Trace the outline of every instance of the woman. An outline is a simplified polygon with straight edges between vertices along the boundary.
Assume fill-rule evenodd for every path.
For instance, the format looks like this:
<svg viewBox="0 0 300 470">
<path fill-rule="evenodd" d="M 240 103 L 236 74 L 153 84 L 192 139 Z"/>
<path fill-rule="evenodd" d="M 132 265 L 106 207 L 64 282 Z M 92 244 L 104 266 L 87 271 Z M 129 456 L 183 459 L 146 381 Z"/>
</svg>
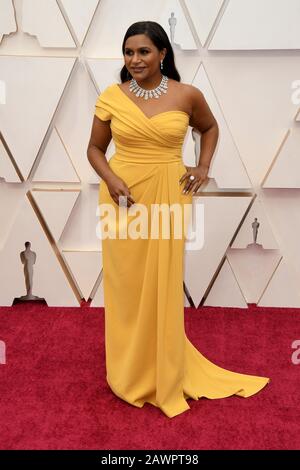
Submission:
<svg viewBox="0 0 300 470">
<path fill-rule="evenodd" d="M 147 223 L 153 214 L 153 205 L 176 205 L 181 209 L 192 204 L 192 196 L 207 179 L 208 170 L 218 139 L 218 125 L 201 91 L 191 85 L 180 83 L 180 77 L 175 67 L 173 51 L 166 32 L 157 22 L 143 21 L 132 24 L 125 34 L 122 47 L 125 63 L 121 71 L 121 84 L 116 83 L 109 86 L 97 98 L 88 153 L 89 162 L 102 179 L 99 191 L 99 207 L 107 209 L 106 217 L 101 218 L 105 315 L 105 337 L 107 382 L 116 395 L 134 406 L 141 407 L 147 402 L 159 408 L 170 418 L 190 409 L 186 398 L 221 398 L 236 394 L 248 398 L 269 383 L 269 378 L 241 374 L 223 369 L 208 361 L 191 343 L 185 335 L 184 322 L 183 267 L 185 231 L 181 238 L 174 236 L 179 220 L 169 211 L 167 217 L 171 229 L 169 238 L 163 236 L 160 224 L 155 238 L 149 231 L 149 225 L 143 226 L 143 236 L 137 237 L 133 227 L 134 237 L 124 236 L 137 215 L 146 214 Z M 202 133 L 200 161 L 197 167 L 185 167 L 182 160 L 182 144 L 189 125 L 198 129 Z M 116 152 L 108 163 L 105 156 L 106 149 L 113 136 Z M 183 210 L 179 224 L 183 232 L 187 226 Z M 134 210 L 139 205 L 140 213 Z M 154 90 L 150 97 L 149 90 Z"/>
</svg>

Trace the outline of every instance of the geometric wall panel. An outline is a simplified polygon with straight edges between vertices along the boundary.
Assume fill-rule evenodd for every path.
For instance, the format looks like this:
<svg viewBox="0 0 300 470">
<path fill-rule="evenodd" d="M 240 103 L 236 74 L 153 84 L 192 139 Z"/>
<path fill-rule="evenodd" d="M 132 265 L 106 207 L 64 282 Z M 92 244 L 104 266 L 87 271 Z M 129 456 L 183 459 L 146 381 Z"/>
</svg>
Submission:
<svg viewBox="0 0 300 470">
<path fill-rule="evenodd" d="M 99 185 L 86 184 L 88 185 L 84 185 L 69 218 L 61 237 L 59 241 L 62 250 L 75 251 L 84 251 L 88 252 L 93 251 L 101 251 L 102 245 L 99 230 L 99 215 L 97 215 L 98 198 L 99 190 Z"/>
<path fill-rule="evenodd" d="M 223 16 L 209 47 L 210 50 L 236 50 L 259 49 L 300 49 L 300 4 L 299 0 L 250 0 L 230 0 Z"/>
<path fill-rule="evenodd" d="M 64 93 L 62 105 L 55 117 L 55 126 L 74 165 L 81 180 L 87 183 L 98 183 L 101 179 L 89 162 L 87 158 L 87 147 L 90 136 L 96 99 L 98 95 L 89 75 L 86 70 L 84 64 L 78 61 L 72 75 L 72 79 Z"/>
<path fill-rule="evenodd" d="M 91 302 L 90 306 L 93 307 L 104 307 L 104 297 L 103 282 L 101 281 L 95 294 Z M 101 255 L 102 257 L 102 252 Z"/>
<path fill-rule="evenodd" d="M 186 166 L 196 166 L 199 158 L 198 149 L 197 143 L 195 141 L 193 137 L 194 137 L 197 131 L 193 129 L 195 128 L 188 127 L 187 132 L 184 139 L 182 155 L 183 155 L 183 161 Z M 210 172 L 210 168 L 209 171 L 209 177 L 211 178 Z"/>
<path fill-rule="evenodd" d="M 201 63 L 201 59 L 197 56 L 193 55 L 187 55 L 182 52 L 177 54 L 176 54 L 175 58 L 176 62 L 176 66 L 181 78 L 181 82 L 189 84 L 192 84 L 193 80 Z"/>
<path fill-rule="evenodd" d="M 185 294 L 184 297 L 184 307 L 191 307 L 191 303 L 189 301 L 187 296 Z"/>
<path fill-rule="evenodd" d="M 183 157 L 183 162 L 185 166 L 190 166 L 194 167 L 198 164 L 200 152 L 200 134 L 198 130 L 189 126 L 184 140 L 182 153 Z M 208 172 L 208 180 L 200 188 L 201 192 L 216 192 L 220 191 L 214 179 L 211 175 L 211 166 Z M 215 151 L 217 153 L 218 144 Z"/>
<path fill-rule="evenodd" d="M 289 263 L 294 271 L 298 273 L 298 277 L 300 280 L 300 246 L 299 242 L 300 238 L 300 193 L 299 189 L 266 189 L 264 192 L 264 206 L 268 215 L 273 231 L 280 246 L 280 250 L 283 256 Z"/>
<path fill-rule="evenodd" d="M 70 269 L 70 271 L 73 275 L 74 280 L 77 284 L 82 294 L 82 297 L 87 301 L 89 298 L 92 290 L 99 275 L 102 268 L 102 253 L 91 251 L 92 252 L 82 251 L 63 251 L 63 255 Z"/>
<path fill-rule="evenodd" d="M 12 0 L 0 0 L 0 44 L 4 35 L 7 35 L 13 32 L 16 32 L 17 29 L 16 24 L 13 4 Z"/>
<path fill-rule="evenodd" d="M 235 307 L 238 308 L 249 308 L 246 302 L 240 287 L 239 286 L 233 272 L 226 258 L 225 261 L 204 303 L 205 306 Z"/>
<path fill-rule="evenodd" d="M 198 164 L 200 152 L 200 134 L 198 130 L 194 128 L 189 127 L 186 134 L 183 145 L 183 149 L 182 153 L 183 157 L 183 162 L 185 166 L 190 166 L 194 167 Z M 201 186 L 200 190 L 202 193 L 211 192 L 220 192 L 220 191 L 214 179 L 211 175 L 211 166 L 208 172 L 208 180 Z M 217 152 L 218 145 L 215 151 Z"/>
<path fill-rule="evenodd" d="M 258 302 L 258 306 L 267 307 L 277 307 L 300 308 L 300 288 L 299 290 L 300 279 L 297 274 L 284 258 L 282 259 L 272 277 L 266 289 Z"/>
<path fill-rule="evenodd" d="M 92 23 L 84 43 L 85 51 L 86 56 L 90 58 L 122 58 L 122 53 L 121 46 L 124 35 L 129 26 L 136 21 L 141 21 L 141 12 L 137 5 L 136 1 L 130 0 L 123 1 L 117 0 L 101 0 L 97 9 Z M 148 20 L 152 20 L 157 21 L 158 16 L 161 8 L 161 0 L 153 0 L 150 2 L 143 2 L 142 7 L 142 17 Z"/>
<path fill-rule="evenodd" d="M 227 257 L 230 264 L 243 293 L 247 303 L 257 303 L 273 274 L 279 262 L 282 257 L 279 250 L 274 250 L 264 249 L 259 245 L 252 244 L 245 249 L 235 249 L 229 248 L 227 252 Z"/>
<path fill-rule="evenodd" d="M 0 251 L 10 235 L 12 228 L 14 222 L 20 209 L 19 208 L 22 203 L 26 193 L 26 186 L 22 183 L 17 184 L 15 183 L 7 183 L 3 180 L 0 180 Z"/>
<path fill-rule="evenodd" d="M 195 41 L 179 0 L 166 0 L 163 2 L 161 2 L 161 10 L 159 16 L 158 21 L 162 26 L 171 40 L 169 20 L 171 16 L 171 13 L 174 13 L 174 17 L 176 20 L 176 24 L 174 30 L 174 45 L 178 47 L 183 50 L 196 50 L 197 48 Z"/>
<path fill-rule="evenodd" d="M 256 198 L 244 221 L 231 247 L 231 248 L 235 248 L 246 249 L 250 245 L 251 245 L 255 242 L 261 246 L 265 249 L 279 249 L 279 246 L 275 238 L 262 202 L 257 199 Z M 257 230 L 256 237 L 255 241 L 255 225 L 259 223 Z M 254 221 L 256 217 L 257 221 Z"/>
<path fill-rule="evenodd" d="M 263 188 L 300 188 L 300 127 L 295 127 L 289 130 L 272 165 L 267 174 L 262 185 Z"/>
<path fill-rule="evenodd" d="M 132 23 L 143 20 L 147 20 L 156 21 L 164 27 L 167 34 L 170 39 L 170 27 L 168 21 L 174 11 L 177 22 L 175 28 L 175 33 L 174 40 L 179 49 L 197 50 L 197 48 L 188 23 L 186 19 L 179 0 L 153 0 L 141 3 L 142 13 L 135 0 L 128 0 L 124 1 L 116 0 L 101 0 L 97 9 L 91 26 L 84 44 L 86 56 L 90 58 L 120 58 L 122 55 L 121 44 L 126 31 Z"/>
<path fill-rule="evenodd" d="M 247 210 L 252 200 L 251 196 L 247 196 L 241 197 L 237 196 L 233 197 L 229 196 L 225 197 L 207 197 L 195 196 L 193 199 L 193 204 L 204 204 L 204 244 L 201 249 L 185 251 L 185 268 L 184 281 L 195 305 L 198 306 L 222 260 L 242 218 Z"/>
<path fill-rule="evenodd" d="M 39 163 L 37 169 L 34 174 L 33 181 L 37 182 L 65 182 L 78 183 L 80 180 L 72 163 L 64 146 L 62 141 L 55 128 L 54 127 Z"/>
<path fill-rule="evenodd" d="M 116 82 L 120 83 L 120 70 L 124 64 L 124 59 L 87 59 L 87 63 L 96 84 L 98 88 L 99 92 L 104 90 L 108 86 Z"/>
<path fill-rule="evenodd" d="M 220 135 L 210 168 L 208 181 L 194 199 L 205 204 L 205 245 L 199 252 L 186 248 L 184 305 L 205 305 L 247 308 L 247 302 L 256 302 L 260 305 L 299 306 L 300 258 L 299 124 L 300 120 L 299 51 L 272 53 L 272 49 L 300 49 L 292 42 L 299 39 L 299 1 L 264 0 L 154 0 L 137 5 L 136 1 L 102 0 L 0 0 L 0 99 L 0 265 L 13 269 L 11 299 L 25 293 L 23 266 L 19 255 L 24 249 L 24 234 L 32 243 L 31 249 L 38 254 L 34 269 L 34 293 L 54 304 L 61 287 L 64 291 L 57 305 L 79 304 L 81 298 L 92 298 L 92 306 L 104 306 L 101 241 L 97 233 L 99 217 L 96 212 L 100 178 L 90 164 L 86 154 L 97 95 L 109 85 L 120 81 L 120 70 L 124 62 L 121 46 L 125 32 L 133 22 L 148 19 L 160 22 L 171 40 L 169 20 L 173 11 L 176 22 L 174 33 L 174 54 L 181 81 L 198 87 L 204 94 L 219 125 Z M 188 128 L 183 148 L 184 164 L 195 167 L 200 152 L 201 137 L 196 129 Z M 105 153 L 108 161 L 116 151 L 112 140 Z M 235 192 L 253 187 L 256 197 Z M 7 295 L 6 283 L 0 278 L 0 294 Z M 255 218 L 259 222 L 256 244 L 254 240 Z M 212 49 L 197 48 L 201 44 Z M 260 52 L 267 45 L 267 53 Z"/>
<path fill-rule="evenodd" d="M 224 54 L 218 53 L 204 57 L 204 64 L 215 94 L 222 109 L 228 126 L 239 151 L 243 162 L 254 187 L 260 187 L 261 181 L 267 172 L 287 129 L 292 126 L 291 116 L 295 113 L 295 106 L 291 99 L 292 92 L 291 84 L 299 74 L 299 59 L 289 54 L 242 54 L 228 53 Z"/>
<path fill-rule="evenodd" d="M 185 3 L 189 11 L 190 16 L 193 22 L 199 38 L 200 42 L 202 46 L 205 44 L 212 27 L 225 0 L 185 0 Z"/>
<path fill-rule="evenodd" d="M 6 151 L 6 150 L 0 138 L 0 178 L 5 178 L 3 179 L 7 182 L 20 182 L 20 178 L 19 178 L 10 158 Z"/>
<path fill-rule="evenodd" d="M 219 188 L 251 188 L 252 186 L 232 136 L 229 131 L 228 127 L 213 90 L 210 84 L 202 63 L 193 82 L 194 86 L 199 88 L 204 95 L 207 102 L 219 125 L 220 133 L 218 143 L 211 164 L 208 175 L 210 178 L 214 178 Z M 195 132 L 197 151 L 198 156 L 200 153 L 201 134 Z"/>
<path fill-rule="evenodd" d="M 32 195 L 40 210 L 47 225 L 55 241 L 58 241 L 61 236 L 73 208 L 80 193 L 80 190 L 42 190 L 32 189 Z"/>
<path fill-rule="evenodd" d="M 66 13 L 74 31 L 78 40 L 81 46 L 83 42 L 99 1 L 100 0 L 91 0 L 87 1 L 77 0 L 60 0 L 60 4 L 61 3 Z"/>
<path fill-rule="evenodd" d="M 54 0 L 23 0 L 22 19 L 22 31 L 32 35 L 36 36 L 39 43 L 42 47 L 57 47 L 72 48 L 76 47 L 69 30 L 56 1 Z"/>
<path fill-rule="evenodd" d="M 36 253 L 36 261 L 33 267 L 33 295 L 44 298 L 49 306 L 79 306 L 79 303 L 53 250 L 27 197 L 25 197 L 21 205 L 9 236 L 0 254 L 0 266 L 5 266 L 6 268 L 0 270 L 0 305 L 4 306 L 8 306 L 12 305 L 14 298 L 19 297 L 26 294 L 24 268 L 20 258 L 20 253 L 25 250 L 24 242 L 29 241 L 31 244 L 30 250 Z"/>
<path fill-rule="evenodd" d="M 57 106 L 74 63 L 74 58 L 39 57 L 24 57 L 2 56 L 0 60 L 1 77 L 10 85 L 6 95 L 6 106 L 0 106 L 0 127 L 4 138 L 24 178 L 27 178 Z"/>
</svg>

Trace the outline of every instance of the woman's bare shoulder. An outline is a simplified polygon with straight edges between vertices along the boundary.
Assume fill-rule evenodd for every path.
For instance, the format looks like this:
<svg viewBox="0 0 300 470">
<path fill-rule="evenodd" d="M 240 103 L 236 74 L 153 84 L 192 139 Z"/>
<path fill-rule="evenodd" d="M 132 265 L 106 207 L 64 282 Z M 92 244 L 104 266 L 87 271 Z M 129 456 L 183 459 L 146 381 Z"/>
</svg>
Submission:
<svg viewBox="0 0 300 470">
<path fill-rule="evenodd" d="M 198 101 L 202 99 L 203 95 L 201 91 L 196 87 L 193 85 L 187 83 L 175 81 L 176 80 L 171 80 L 171 83 L 173 87 L 173 89 L 176 95 L 181 97 L 182 101 L 185 105 L 185 107 L 189 109 L 189 114 L 191 115 L 193 108 Z"/>
<path fill-rule="evenodd" d="M 194 99 L 198 99 L 202 97 L 203 95 L 203 94 L 200 89 L 193 85 L 185 83 L 179 82 L 178 81 L 180 91 L 186 95 L 188 97 L 193 100 Z"/>
</svg>

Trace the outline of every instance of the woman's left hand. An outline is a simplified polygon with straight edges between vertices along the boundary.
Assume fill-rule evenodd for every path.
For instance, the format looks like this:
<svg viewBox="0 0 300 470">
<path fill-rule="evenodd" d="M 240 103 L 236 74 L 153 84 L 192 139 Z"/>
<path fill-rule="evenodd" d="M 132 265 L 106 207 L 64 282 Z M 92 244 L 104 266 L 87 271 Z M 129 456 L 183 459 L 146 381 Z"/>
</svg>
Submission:
<svg viewBox="0 0 300 470">
<path fill-rule="evenodd" d="M 187 167 L 186 165 L 187 172 L 181 177 L 179 181 L 181 185 L 185 180 L 185 184 L 182 193 L 187 194 L 192 191 L 194 195 L 195 194 L 203 183 L 208 179 L 208 175 L 209 167 L 201 164 L 196 167 Z M 194 178 L 195 179 L 191 180 L 190 181 L 189 177 L 193 174 Z"/>
</svg>

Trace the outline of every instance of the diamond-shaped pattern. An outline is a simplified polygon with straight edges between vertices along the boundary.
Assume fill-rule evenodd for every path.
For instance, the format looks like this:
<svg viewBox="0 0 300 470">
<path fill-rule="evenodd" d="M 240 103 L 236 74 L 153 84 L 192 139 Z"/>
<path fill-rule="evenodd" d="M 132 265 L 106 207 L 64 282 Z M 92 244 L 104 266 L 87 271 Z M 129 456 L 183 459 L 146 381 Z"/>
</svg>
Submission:
<svg viewBox="0 0 300 470">
<path fill-rule="evenodd" d="M 299 178 L 300 162 L 299 108 L 291 101 L 291 83 L 300 78 L 295 56 L 271 54 L 272 49 L 300 49 L 300 1 L 244 0 L 143 0 L 137 9 L 136 1 L 102 0 L 25 0 L 14 3 L 10 0 L 0 0 L 0 82 L 6 86 L 1 87 L 0 116 L 0 266 L 7 266 L 0 273 L 0 305 L 11 305 L 14 298 L 26 294 L 20 254 L 27 240 L 38 257 L 34 266 L 34 294 L 44 298 L 49 305 L 80 305 L 80 298 L 92 298 L 92 306 L 103 306 L 102 263 L 101 242 L 96 233 L 99 177 L 88 162 L 86 152 L 97 95 L 109 84 L 118 81 L 123 61 L 121 46 L 124 34 L 129 25 L 146 17 L 161 24 L 172 42 L 177 67 L 183 82 L 191 84 L 202 91 L 219 124 L 220 138 L 210 169 L 208 184 L 194 202 L 205 206 L 205 237 L 203 249 L 196 251 L 186 251 L 185 276 L 185 304 L 245 307 L 250 301 L 266 306 L 299 306 L 300 258 Z M 189 128 L 184 142 L 183 157 L 185 164 L 195 166 L 201 147 L 201 134 Z M 265 51 L 259 56 L 243 54 L 245 49 Z M 106 152 L 108 160 L 115 153 L 112 141 Z M 238 55 L 228 55 L 225 50 L 240 51 Z M 259 224 L 254 241 L 255 217 Z"/>
</svg>

